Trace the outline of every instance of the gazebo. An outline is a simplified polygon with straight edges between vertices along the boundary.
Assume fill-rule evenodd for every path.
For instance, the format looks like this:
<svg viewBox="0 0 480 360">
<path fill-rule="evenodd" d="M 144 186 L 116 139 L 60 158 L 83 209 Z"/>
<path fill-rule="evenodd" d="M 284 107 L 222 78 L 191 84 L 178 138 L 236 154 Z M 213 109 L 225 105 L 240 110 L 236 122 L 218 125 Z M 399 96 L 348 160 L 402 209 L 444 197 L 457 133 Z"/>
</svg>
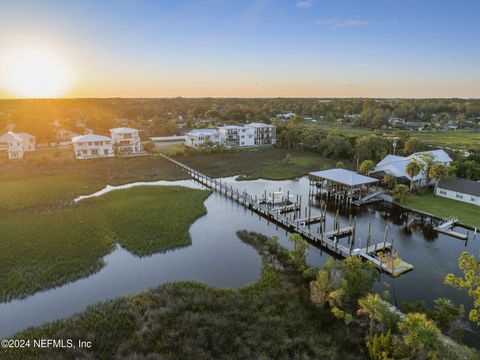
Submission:
<svg viewBox="0 0 480 360">
<path fill-rule="evenodd" d="M 379 180 L 374 178 L 362 175 L 352 171 L 340 168 L 326 170 L 313 172 L 309 173 L 310 185 L 315 188 L 315 196 L 325 194 L 327 198 L 333 195 L 337 198 L 344 199 L 349 199 L 350 201 L 356 197 L 359 199 L 363 196 L 369 194 L 370 186 L 373 184 L 378 183 Z"/>
</svg>

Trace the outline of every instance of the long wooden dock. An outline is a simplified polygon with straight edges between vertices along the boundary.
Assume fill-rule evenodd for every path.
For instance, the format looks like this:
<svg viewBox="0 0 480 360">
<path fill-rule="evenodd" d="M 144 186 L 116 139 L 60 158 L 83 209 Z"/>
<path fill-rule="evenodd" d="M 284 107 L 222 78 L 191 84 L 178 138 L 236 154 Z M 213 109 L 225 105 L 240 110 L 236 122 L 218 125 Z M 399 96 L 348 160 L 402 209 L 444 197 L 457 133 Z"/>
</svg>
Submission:
<svg viewBox="0 0 480 360">
<path fill-rule="evenodd" d="M 171 162 L 190 175 L 192 179 L 213 190 L 220 193 L 262 216 L 268 220 L 281 226 L 292 232 L 297 233 L 311 242 L 315 243 L 341 257 L 355 256 L 359 256 L 372 263 L 380 270 L 392 276 L 398 276 L 407 271 L 414 269 L 412 265 L 404 263 L 406 265 L 403 270 L 397 269 L 393 269 L 376 255 L 376 251 L 383 251 L 392 248 L 392 244 L 385 241 L 379 244 L 371 245 L 367 242 L 367 247 L 363 248 L 354 248 L 354 241 L 349 241 L 349 246 L 339 243 L 339 239 L 346 237 L 355 237 L 355 227 L 351 225 L 340 229 L 339 222 L 336 222 L 335 229 L 326 232 L 322 231 L 317 233 L 310 228 L 309 224 L 314 222 L 305 218 L 299 220 L 287 213 L 291 211 L 295 212 L 300 210 L 301 206 L 295 203 L 290 206 L 286 212 L 284 207 L 275 207 L 265 202 L 265 199 L 259 198 L 246 192 L 241 192 L 225 182 L 210 177 L 160 152 L 159 156 Z M 325 220 L 325 214 L 321 214 L 320 222 Z M 311 220 L 318 220 L 314 218 Z"/>
</svg>

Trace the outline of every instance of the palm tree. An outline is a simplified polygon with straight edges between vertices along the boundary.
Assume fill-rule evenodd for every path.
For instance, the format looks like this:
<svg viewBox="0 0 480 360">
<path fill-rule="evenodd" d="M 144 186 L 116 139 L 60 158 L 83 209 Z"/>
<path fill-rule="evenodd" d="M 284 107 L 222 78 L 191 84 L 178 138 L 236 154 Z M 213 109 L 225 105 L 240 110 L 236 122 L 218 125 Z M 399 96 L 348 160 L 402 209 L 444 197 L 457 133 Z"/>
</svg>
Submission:
<svg viewBox="0 0 480 360">
<path fill-rule="evenodd" d="M 440 180 L 444 179 L 450 176 L 452 173 L 451 169 L 447 166 L 442 164 L 435 164 L 430 167 L 429 173 L 429 177 L 430 179 L 434 179 L 436 180 L 435 185 L 434 194 L 436 193 L 436 189 Z"/>
<path fill-rule="evenodd" d="M 440 338 L 440 331 L 433 322 L 427 318 L 425 314 L 415 313 L 409 313 L 399 325 L 399 329 L 404 333 L 403 339 L 405 344 L 418 354 L 424 358 L 437 358 L 438 352 L 442 345 Z"/>
<path fill-rule="evenodd" d="M 433 178 L 430 176 L 430 172 L 431 168 L 435 165 L 435 156 L 429 153 L 425 153 L 420 155 L 420 161 L 423 166 L 422 167 L 422 171 L 425 177 L 427 184 L 427 188 L 430 184 L 430 180 Z"/>
<path fill-rule="evenodd" d="M 389 189 L 393 188 L 396 184 L 396 178 L 392 175 L 387 173 L 383 176 L 382 181 L 382 183 Z"/>
<path fill-rule="evenodd" d="M 403 203 L 403 201 L 408 190 L 407 186 L 403 184 L 400 184 L 395 186 L 394 193 L 395 198 L 399 200 L 402 205 Z"/>
<path fill-rule="evenodd" d="M 366 296 L 358 300 L 359 307 L 358 314 L 361 315 L 366 315 L 369 319 L 369 335 L 372 336 L 375 324 L 375 321 L 379 321 L 381 317 L 381 311 L 382 305 L 381 300 L 379 294 L 376 293 L 374 294 L 371 293 Z"/>
<path fill-rule="evenodd" d="M 364 160 L 361 164 L 359 169 L 361 174 L 368 175 L 375 167 L 375 163 L 371 160 Z"/>
<path fill-rule="evenodd" d="M 410 185 L 410 189 L 414 188 L 413 187 L 413 179 L 421 173 L 423 169 L 423 166 L 421 162 L 417 160 L 412 160 L 406 167 L 406 172 L 410 178 L 411 180 Z"/>
</svg>

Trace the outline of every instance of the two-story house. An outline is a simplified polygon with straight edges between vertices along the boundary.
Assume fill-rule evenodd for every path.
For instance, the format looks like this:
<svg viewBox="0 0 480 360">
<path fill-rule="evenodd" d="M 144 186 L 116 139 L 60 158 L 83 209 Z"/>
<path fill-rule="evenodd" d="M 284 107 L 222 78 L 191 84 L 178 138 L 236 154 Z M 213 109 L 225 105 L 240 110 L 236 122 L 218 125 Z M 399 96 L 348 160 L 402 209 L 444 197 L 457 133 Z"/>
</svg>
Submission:
<svg viewBox="0 0 480 360">
<path fill-rule="evenodd" d="M 105 136 L 93 134 L 84 135 L 78 136 L 72 138 L 72 142 L 74 147 L 74 152 L 77 159 L 87 159 L 96 158 L 113 157 L 115 156 L 114 151 L 112 146 L 112 142 L 111 138 Z"/>
<path fill-rule="evenodd" d="M 20 133 L 8 132 L 8 133 L 0 137 L 0 158 L 17 159 L 23 159 L 25 152 L 34 151 L 36 146 L 36 137 L 27 133 Z"/>
<path fill-rule="evenodd" d="M 199 148 L 213 146 L 220 146 L 219 134 L 219 130 L 215 129 L 193 129 L 185 135 L 185 145 L 189 147 L 195 148 Z"/>
</svg>

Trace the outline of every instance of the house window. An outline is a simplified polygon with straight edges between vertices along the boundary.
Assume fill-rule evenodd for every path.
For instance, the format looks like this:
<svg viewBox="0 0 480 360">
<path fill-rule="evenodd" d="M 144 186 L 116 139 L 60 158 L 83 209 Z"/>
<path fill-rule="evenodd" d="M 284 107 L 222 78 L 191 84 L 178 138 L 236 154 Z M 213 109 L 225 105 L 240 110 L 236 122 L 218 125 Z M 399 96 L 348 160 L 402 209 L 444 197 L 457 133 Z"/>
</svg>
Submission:
<svg viewBox="0 0 480 360">
<path fill-rule="evenodd" d="M 444 190 L 441 190 L 438 192 L 442 195 L 446 195 L 448 193 Z"/>
<path fill-rule="evenodd" d="M 108 149 L 104 149 L 104 155 L 108 155 L 109 153 Z"/>
<path fill-rule="evenodd" d="M 98 149 L 92 149 L 91 152 L 92 155 L 98 155 L 99 151 L 98 153 Z"/>
<path fill-rule="evenodd" d="M 474 202 L 476 201 L 476 198 L 475 197 L 471 197 L 471 201 Z"/>
<path fill-rule="evenodd" d="M 461 199 L 463 199 L 463 195 L 462 194 L 458 194 L 457 192 L 456 197 L 456 198 Z"/>
</svg>

